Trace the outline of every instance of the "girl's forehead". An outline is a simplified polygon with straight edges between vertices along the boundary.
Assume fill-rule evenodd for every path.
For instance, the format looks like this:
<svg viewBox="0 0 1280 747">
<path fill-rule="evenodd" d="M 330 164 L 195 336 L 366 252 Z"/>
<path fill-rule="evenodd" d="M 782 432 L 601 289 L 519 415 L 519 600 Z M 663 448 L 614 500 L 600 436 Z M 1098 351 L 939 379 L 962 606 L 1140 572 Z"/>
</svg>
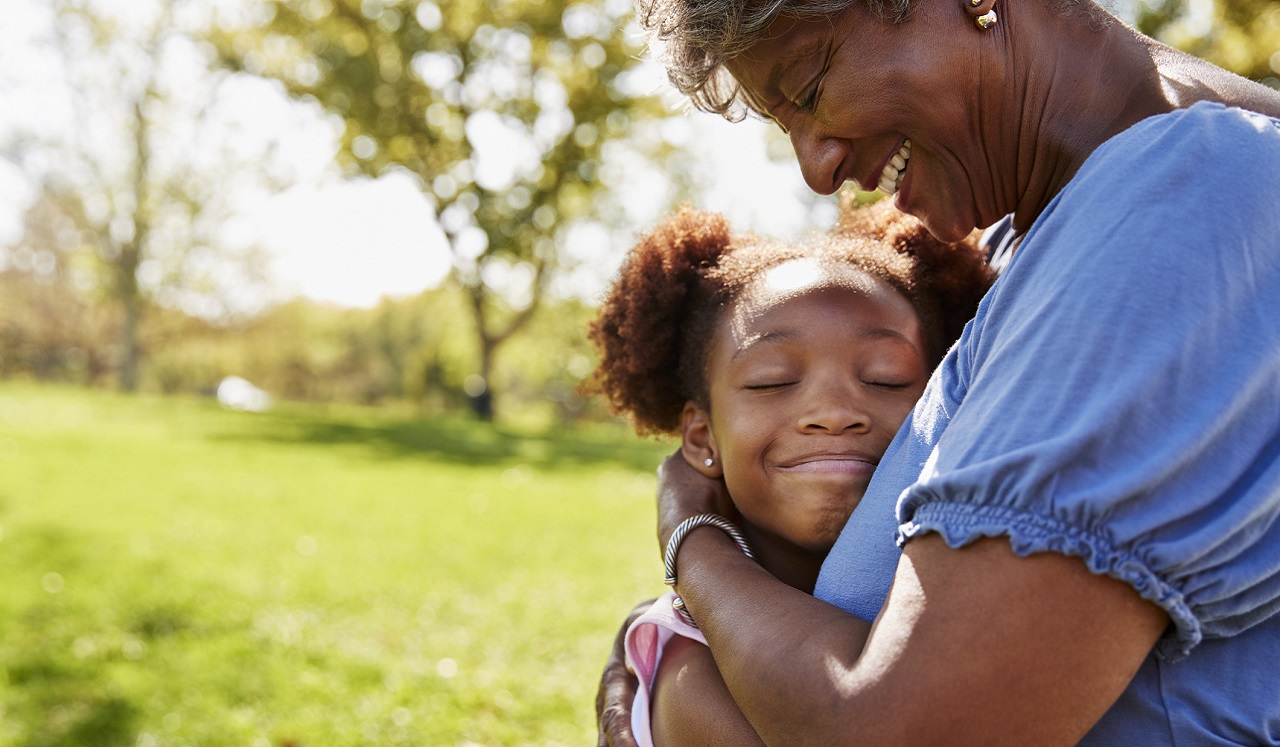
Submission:
<svg viewBox="0 0 1280 747">
<path fill-rule="evenodd" d="M 733 305 L 733 317 L 743 321 L 757 316 L 793 299 L 826 289 L 843 289 L 869 296 L 877 296 L 885 293 L 896 294 L 887 284 L 860 268 L 846 262 L 836 262 L 814 257 L 805 257 L 786 261 L 763 272 L 749 283 Z"/>
<path fill-rule="evenodd" d="M 762 334 L 775 334 L 778 323 L 788 327 L 797 324 L 810 325 L 792 315 L 798 313 L 815 321 L 820 318 L 841 317 L 848 321 L 857 318 L 862 325 L 916 328 L 918 321 L 910 301 L 885 281 L 856 266 L 843 262 L 805 258 L 788 261 L 764 272 L 750 283 L 732 303 L 723 317 L 720 327 L 723 343 L 735 349 Z"/>
<path fill-rule="evenodd" d="M 785 296 L 830 285 L 849 287 L 856 290 L 871 291 L 875 286 L 876 280 L 862 270 L 850 264 L 827 261 L 814 257 L 804 257 L 787 261 L 762 273 L 749 289 L 760 295 Z"/>
</svg>

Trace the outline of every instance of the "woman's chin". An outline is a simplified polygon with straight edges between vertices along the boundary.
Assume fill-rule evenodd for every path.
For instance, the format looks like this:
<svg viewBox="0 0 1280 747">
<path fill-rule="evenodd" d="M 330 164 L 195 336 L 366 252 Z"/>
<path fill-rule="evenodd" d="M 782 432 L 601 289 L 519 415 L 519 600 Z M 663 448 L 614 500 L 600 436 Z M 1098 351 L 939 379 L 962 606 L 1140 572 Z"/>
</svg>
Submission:
<svg viewBox="0 0 1280 747">
<path fill-rule="evenodd" d="M 926 193 L 918 193 L 913 190 L 913 173 L 909 170 L 894 198 L 894 205 L 899 211 L 912 215 L 920 220 L 931 235 L 941 241 L 955 243 L 964 240 L 972 231 L 974 227 L 964 220 L 962 211 L 951 208 L 938 209 L 925 204 Z"/>
<path fill-rule="evenodd" d="M 938 240 L 949 243 L 957 243 L 969 236 L 974 227 L 967 224 L 963 221 L 957 221 L 955 215 L 944 212 L 941 216 L 937 216 L 931 211 L 924 210 L 917 207 L 913 209 L 902 201 L 895 200 L 895 206 L 903 212 L 911 214 L 920 220 L 928 232 Z"/>
</svg>

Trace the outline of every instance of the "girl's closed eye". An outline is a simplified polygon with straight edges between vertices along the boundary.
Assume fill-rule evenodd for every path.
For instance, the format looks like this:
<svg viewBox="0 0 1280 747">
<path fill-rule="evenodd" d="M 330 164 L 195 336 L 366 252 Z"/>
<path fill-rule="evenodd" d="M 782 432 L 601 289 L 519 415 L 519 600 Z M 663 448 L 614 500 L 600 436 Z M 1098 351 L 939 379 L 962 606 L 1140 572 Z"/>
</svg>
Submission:
<svg viewBox="0 0 1280 747">
<path fill-rule="evenodd" d="M 912 385 L 912 382 L 867 381 L 867 385 L 885 389 L 896 390 L 905 389 Z"/>
<path fill-rule="evenodd" d="M 750 391 L 766 391 L 779 389 L 794 385 L 797 382 L 792 380 L 779 380 L 775 381 L 757 382 L 744 384 L 743 389 Z"/>
<path fill-rule="evenodd" d="M 801 377 L 797 372 L 786 367 L 768 366 L 752 366 L 753 370 L 744 371 L 740 380 L 742 389 L 748 391 L 767 391 L 779 389 L 794 385 L 799 382 Z"/>
</svg>

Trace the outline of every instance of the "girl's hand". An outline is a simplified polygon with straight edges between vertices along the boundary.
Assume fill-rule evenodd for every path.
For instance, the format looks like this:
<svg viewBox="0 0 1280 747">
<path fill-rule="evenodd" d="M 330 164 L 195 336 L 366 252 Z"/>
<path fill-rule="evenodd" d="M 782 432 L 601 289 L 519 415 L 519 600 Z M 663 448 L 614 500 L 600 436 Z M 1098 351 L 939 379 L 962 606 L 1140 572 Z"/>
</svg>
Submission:
<svg viewBox="0 0 1280 747">
<path fill-rule="evenodd" d="M 713 479 L 700 473 L 688 464 L 681 452 L 678 450 L 663 461 L 658 470 L 658 505 L 657 509 L 659 552 L 663 553 L 669 538 L 679 524 L 686 519 L 704 513 L 715 513 L 733 519 L 735 512 L 723 479 Z"/>
</svg>

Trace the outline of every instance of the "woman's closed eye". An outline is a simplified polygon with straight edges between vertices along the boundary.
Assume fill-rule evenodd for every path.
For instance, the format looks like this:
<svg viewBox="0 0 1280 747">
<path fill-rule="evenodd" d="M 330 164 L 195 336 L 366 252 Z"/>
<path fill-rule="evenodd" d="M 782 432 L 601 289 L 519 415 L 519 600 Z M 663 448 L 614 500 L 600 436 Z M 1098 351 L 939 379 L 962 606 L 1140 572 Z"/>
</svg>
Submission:
<svg viewBox="0 0 1280 747">
<path fill-rule="evenodd" d="M 821 84 L 821 77 L 804 93 L 800 100 L 796 102 L 796 106 L 803 111 L 808 112 L 812 112 L 815 108 L 818 101 Z"/>
</svg>

